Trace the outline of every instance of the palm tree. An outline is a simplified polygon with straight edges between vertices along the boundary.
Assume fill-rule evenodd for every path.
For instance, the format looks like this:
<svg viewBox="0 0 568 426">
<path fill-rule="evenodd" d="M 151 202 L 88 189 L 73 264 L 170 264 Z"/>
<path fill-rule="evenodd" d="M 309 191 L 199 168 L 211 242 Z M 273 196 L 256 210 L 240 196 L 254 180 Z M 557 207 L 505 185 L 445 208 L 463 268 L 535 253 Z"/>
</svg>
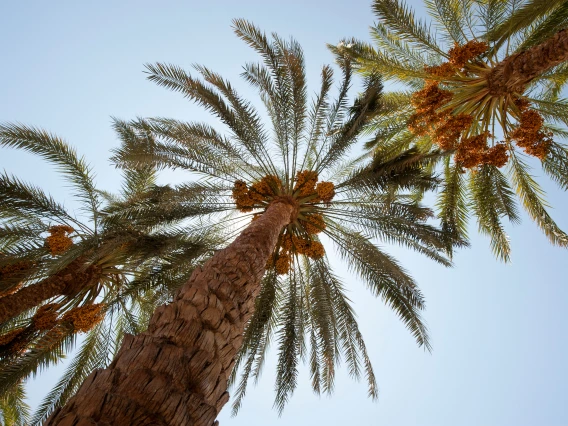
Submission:
<svg viewBox="0 0 568 426">
<path fill-rule="evenodd" d="M 151 317 L 147 331 L 126 337 L 110 367 L 93 372 L 66 406 L 56 411 L 46 424 L 80 423 L 90 421 L 120 425 L 211 425 L 229 398 L 227 386 L 241 374 L 234 405 L 237 411 L 245 393 L 248 379 L 259 375 L 269 343 L 276 338 L 279 347 L 275 405 L 281 410 L 296 386 L 298 359 L 308 356 L 313 388 L 318 392 L 332 392 L 336 364 L 342 356 L 353 376 L 365 374 L 372 398 L 377 396 L 376 382 L 366 348 L 341 282 L 326 259 L 326 246 L 334 245 L 355 273 L 400 316 L 421 347 L 430 348 L 427 331 L 420 314 L 425 302 L 415 282 L 394 259 L 372 242 L 374 238 L 411 247 L 445 265 L 451 264 L 445 256 L 454 241 L 429 222 L 433 212 L 413 199 L 411 191 L 432 189 L 438 181 L 423 169 L 441 154 L 416 155 L 412 149 L 385 163 L 378 155 L 372 165 L 357 167 L 358 160 L 347 155 L 371 117 L 380 110 L 381 81 L 375 74 L 364 79 L 365 90 L 349 107 L 348 96 L 353 64 L 348 57 L 337 62 L 343 74 L 337 99 L 330 99 L 334 71 L 328 66 L 323 66 L 321 90 L 312 103 L 308 102 L 303 54 L 298 42 L 274 36 L 272 41 L 250 22 L 235 20 L 234 32 L 262 56 L 263 63 L 245 65 L 243 76 L 260 94 L 273 129 L 266 130 L 256 109 L 219 75 L 203 66 L 195 67 L 203 81 L 176 66 L 163 64 L 147 65 L 150 80 L 180 93 L 208 109 L 226 125 L 230 132 L 226 137 L 208 125 L 161 118 L 131 121 L 127 127 L 139 136 L 125 141 L 113 161 L 125 168 L 170 167 L 192 171 L 201 177 L 178 205 L 158 201 L 139 213 L 163 216 L 199 206 L 224 207 L 231 212 L 202 215 L 205 227 L 216 226 L 230 243 L 194 272 L 170 304 L 159 307 Z"/>
<path fill-rule="evenodd" d="M 568 189 L 568 150 L 558 140 L 568 134 L 564 126 L 568 123 L 568 102 L 559 96 L 568 79 L 568 26 L 566 1 L 510 0 L 505 1 L 475 0 L 424 0 L 433 24 L 417 18 L 415 12 L 400 0 L 375 0 L 372 6 L 378 20 L 371 30 L 376 47 L 348 39 L 331 48 L 338 55 L 356 57 L 362 73 L 378 72 L 405 88 L 383 95 L 384 108 L 367 128 L 376 134 L 366 147 L 394 156 L 415 144 L 422 153 L 438 148 L 452 155 L 444 160 L 444 185 L 439 197 L 438 209 L 443 228 L 460 236 L 465 236 L 469 211 L 476 215 L 480 231 L 490 236 L 492 248 L 497 256 L 508 262 L 511 249 L 501 221 L 505 216 L 514 223 L 519 221 L 514 191 L 527 211 L 553 244 L 568 246 L 568 237 L 555 223 L 545 208 L 544 193 L 531 174 L 530 164 L 540 160 L 542 169 L 564 189 Z"/>
<path fill-rule="evenodd" d="M 61 139 L 44 131 L 20 125 L 0 125 L 0 145 L 28 150 L 56 164 L 75 189 L 74 196 L 86 209 L 82 218 L 73 217 L 64 207 L 38 188 L 5 174 L 0 177 L 0 313 L 0 411 L 4 418 L 4 424 L 25 424 L 28 411 L 23 399 L 23 383 L 31 374 L 56 363 L 74 347 L 77 333 L 88 333 L 78 353 L 61 380 L 46 398 L 32 420 L 35 425 L 45 419 L 55 407 L 63 405 L 93 369 L 107 367 L 126 333 L 137 333 L 145 329 L 150 315 L 156 307 L 166 302 L 180 285 L 188 279 L 193 267 L 217 246 L 211 230 L 205 235 L 200 231 L 182 224 L 173 216 L 139 215 L 144 207 L 159 200 L 164 207 L 174 199 L 177 206 L 183 197 L 182 189 L 155 185 L 156 171 L 153 167 L 125 170 L 123 190 L 117 196 L 95 189 L 92 172 L 84 161 Z M 115 127 L 121 139 L 134 137 L 120 121 L 115 121 Z M 212 209 L 203 207 L 196 210 L 201 214 Z M 185 210 L 184 219 L 192 215 Z"/>
</svg>

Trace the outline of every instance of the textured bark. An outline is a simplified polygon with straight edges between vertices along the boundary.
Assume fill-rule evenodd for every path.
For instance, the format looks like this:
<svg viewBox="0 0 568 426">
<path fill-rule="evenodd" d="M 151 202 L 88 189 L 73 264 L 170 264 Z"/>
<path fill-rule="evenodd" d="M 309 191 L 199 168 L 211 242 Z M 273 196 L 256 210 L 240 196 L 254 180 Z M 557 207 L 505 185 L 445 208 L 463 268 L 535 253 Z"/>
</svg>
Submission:
<svg viewBox="0 0 568 426">
<path fill-rule="evenodd" d="M 228 399 L 227 382 L 235 361 L 235 355 L 241 344 L 245 323 L 251 316 L 267 261 L 274 248 L 281 229 L 290 222 L 295 207 L 283 200 L 272 203 L 264 214 L 245 229 L 238 238 L 225 249 L 218 252 L 201 268 L 197 268 L 171 304 L 159 307 L 153 314 L 147 331 L 135 336 L 127 335 L 115 359 L 108 368 L 93 372 L 66 406 L 54 412 L 45 424 L 64 426 L 102 425 L 125 426 L 165 425 L 172 426 L 213 426 L 219 412 Z"/>
<path fill-rule="evenodd" d="M 560 31 L 543 43 L 516 54 L 508 57 L 498 64 L 489 72 L 487 77 L 490 95 L 499 96 L 515 93 L 522 93 L 525 87 L 531 80 L 557 65 L 568 60 L 568 30 L 565 29 Z"/>
<path fill-rule="evenodd" d="M 45 301 L 57 296 L 66 295 L 71 295 L 81 289 L 90 286 L 98 277 L 98 272 L 96 267 L 90 266 L 83 270 L 83 265 L 82 260 L 77 259 L 56 274 L 37 283 L 27 286 L 12 294 L 6 296 L 0 299 L 0 324 L 36 306 Z"/>
</svg>

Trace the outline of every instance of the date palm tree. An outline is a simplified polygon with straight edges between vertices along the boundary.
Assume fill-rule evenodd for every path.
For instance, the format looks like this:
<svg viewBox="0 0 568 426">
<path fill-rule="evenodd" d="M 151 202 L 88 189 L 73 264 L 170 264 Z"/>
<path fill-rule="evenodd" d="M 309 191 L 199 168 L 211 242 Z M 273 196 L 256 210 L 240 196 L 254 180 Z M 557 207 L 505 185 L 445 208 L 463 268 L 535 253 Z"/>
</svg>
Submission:
<svg viewBox="0 0 568 426">
<path fill-rule="evenodd" d="M 231 209 L 230 214 L 203 214 L 204 227 L 215 226 L 224 233 L 228 245 L 195 271 L 170 303 L 155 310 L 147 330 L 135 336 L 127 336 L 110 367 L 93 372 L 70 401 L 47 421 L 48 425 L 91 422 L 119 425 L 211 425 L 229 398 L 227 384 L 239 380 L 233 409 L 238 410 L 249 378 L 259 376 L 270 341 L 277 340 L 278 356 L 275 405 L 281 410 L 296 386 L 299 359 L 308 358 L 313 388 L 318 392 L 332 392 L 336 364 L 341 356 L 353 376 L 365 375 L 371 397 L 376 397 L 377 389 L 371 363 L 342 283 L 327 260 L 326 251 L 333 245 L 355 274 L 402 319 L 420 346 L 430 349 L 427 329 L 420 316 L 425 301 L 413 278 L 373 240 L 405 245 L 449 266 L 446 255 L 454 241 L 429 222 L 433 212 L 413 199 L 411 191 L 432 189 L 438 181 L 424 170 L 440 153 L 418 154 L 411 149 L 386 162 L 378 155 L 373 163 L 362 168 L 348 153 L 371 118 L 381 109 L 381 79 L 372 74 L 364 80 L 365 91 L 349 106 L 348 97 L 353 65 L 349 57 L 337 61 L 343 75 L 336 100 L 330 98 L 334 71 L 327 65 L 321 69 L 321 88 L 311 103 L 308 99 L 303 54 L 298 42 L 274 36 L 271 41 L 255 26 L 243 20 L 235 20 L 234 32 L 262 56 L 262 63 L 246 64 L 242 75 L 259 93 L 268 115 L 271 129 L 265 127 L 254 105 L 242 98 L 228 81 L 204 66 L 194 67 L 202 80 L 174 65 L 148 64 L 149 79 L 202 105 L 220 119 L 230 131 L 225 135 L 208 125 L 161 118 L 133 120 L 125 125 L 138 136 L 118 150 L 114 162 L 125 168 L 170 167 L 192 171 L 201 178 L 192 183 L 196 199 L 174 204 L 157 202 L 139 210 L 137 214 L 167 215 L 197 205 Z"/>
<path fill-rule="evenodd" d="M 199 230 L 182 223 L 172 215 L 155 216 L 146 213 L 141 219 L 135 214 L 145 205 L 158 200 L 165 205 L 173 199 L 178 204 L 187 189 L 156 186 L 156 171 L 153 167 L 125 170 L 122 192 L 116 196 L 96 189 L 92 172 L 83 159 L 61 139 L 44 131 L 20 125 L 0 125 L 0 145 L 27 150 L 55 163 L 74 189 L 73 196 L 85 209 L 80 217 L 72 216 L 67 209 L 39 188 L 6 174 L 0 175 L 0 355 L 0 412 L 6 425 L 27 424 L 28 410 L 24 402 L 24 381 L 31 375 L 56 363 L 73 349 L 78 333 L 87 333 L 80 349 L 60 381 L 47 397 L 34 416 L 32 423 L 42 422 L 55 407 L 64 404 L 91 371 L 108 365 L 126 333 L 136 333 L 145 329 L 150 315 L 156 307 L 168 300 L 179 286 L 188 279 L 193 267 L 216 248 L 212 230 L 205 235 Z M 133 137 L 116 122 L 116 129 L 121 138 Z M 196 206 L 192 209 L 202 214 L 211 209 Z M 186 209 L 183 221 L 193 214 Z"/>
<path fill-rule="evenodd" d="M 480 231 L 490 236 L 492 248 L 499 258 L 508 261 L 510 254 L 509 242 L 501 220 L 507 218 L 514 223 L 519 221 L 515 192 L 529 215 L 555 245 L 568 246 L 568 237 L 556 224 L 547 211 L 543 192 L 531 173 L 531 166 L 538 166 L 564 189 L 568 189 L 568 152 L 561 140 L 567 135 L 568 103 L 561 95 L 568 78 L 568 3 L 564 0 L 541 1 L 535 0 L 424 0 L 432 23 L 417 17 L 416 13 L 401 0 L 375 0 L 372 6 L 378 20 L 370 30 L 376 46 L 347 39 L 336 46 L 330 46 L 337 55 L 355 57 L 362 73 L 381 72 L 385 78 L 398 84 L 402 89 L 383 95 L 384 108 L 366 129 L 375 135 L 366 146 L 371 150 L 380 150 L 386 155 L 396 155 L 415 143 L 421 152 L 440 149 L 452 155 L 443 159 L 444 185 L 439 195 L 438 210 L 444 229 L 465 237 L 469 212 L 476 216 Z"/>
</svg>

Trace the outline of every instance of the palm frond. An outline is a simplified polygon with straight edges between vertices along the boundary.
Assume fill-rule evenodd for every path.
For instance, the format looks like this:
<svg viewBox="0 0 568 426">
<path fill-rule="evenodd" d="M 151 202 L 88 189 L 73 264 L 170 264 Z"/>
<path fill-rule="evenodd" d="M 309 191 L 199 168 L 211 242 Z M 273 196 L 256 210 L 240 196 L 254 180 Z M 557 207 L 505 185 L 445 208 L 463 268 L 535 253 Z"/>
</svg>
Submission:
<svg viewBox="0 0 568 426">
<path fill-rule="evenodd" d="M 423 190 L 430 190 L 435 188 L 440 181 L 428 171 L 426 166 L 446 156 L 448 154 L 437 151 L 426 154 L 422 154 L 415 148 L 411 148 L 393 158 L 389 158 L 390 156 L 388 152 L 376 150 L 371 162 L 365 166 L 354 171 L 350 177 L 338 185 L 338 189 L 344 187 L 354 190 L 364 188 L 371 188 L 375 190 L 382 191 L 419 188 Z"/>
<path fill-rule="evenodd" d="M 182 69 L 176 66 L 157 63 L 145 65 L 149 74 L 148 79 L 160 85 L 182 93 L 219 117 L 230 129 L 235 135 L 238 141 L 259 164 L 266 174 L 274 173 L 275 169 L 265 148 L 265 137 L 258 118 L 254 116 L 254 112 L 250 103 L 244 102 L 226 82 L 219 81 L 216 75 L 210 76 L 213 86 L 209 86 L 191 76 Z M 230 104 L 226 103 L 220 93 L 226 97 Z M 248 116 L 249 112 L 252 116 Z"/>
<path fill-rule="evenodd" d="M 568 27 L 568 1 L 561 2 L 549 2 L 552 3 L 560 3 L 558 7 L 551 12 L 548 16 L 538 23 L 528 36 L 524 37 L 523 42 L 519 45 L 518 50 L 524 50 L 542 43 L 553 36 L 558 32 Z M 530 19 L 536 19 L 533 14 Z"/>
<path fill-rule="evenodd" d="M 361 363 L 362 361 L 368 385 L 368 392 L 370 397 L 374 399 L 378 398 L 378 390 L 372 366 L 365 347 L 361 333 L 359 330 L 353 309 L 344 293 L 344 286 L 338 278 L 333 273 L 329 264 L 324 258 L 314 262 L 314 266 L 310 268 L 319 281 L 320 279 L 324 288 L 328 291 L 335 319 L 335 326 L 337 335 L 336 340 L 345 357 L 349 370 L 350 375 L 356 379 L 360 376 Z"/>
<path fill-rule="evenodd" d="M 239 141 L 263 168 L 265 173 L 276 173 L 276 169 L 266 148 L 266 142 L 267 136 L 259 116 L 252 103 L 243 99 L 235 90 L 229 82 L 225 80 L 218 74 L 203 66 L 195 65 L 194 68 L 202 75 L 206 82 L 210 83 L 214 87 L 229 101 L 235 118 L 237 126 L 230 127 L 232 131 L 239 136 Z M 200 88 L 201 83 L 196 80 L 195 85 Z"/>
<path fill-rule="evenodd" d="M 554 101 L 548 101 L 540 99 L 529 98 L 530 102 L 534 104 L 534 109 L 538 111 L 547 121 L 561 123 L 568 126 L 568 99 L 558 99 Z"/>
<path fill-rule="evenodd" d="M 510 261 L 510 246 L 508 238 L 501 223 L 502 216 L 508 216 L 511 221 L 518 222 L 519 218 L 517 214 L 517 209 L 514 203 L 514 194 L 509 187 L 505 178 L 498 169 L 493 166 L 486 165 L 472 175 L 470 182 L 470 191 L 472 198 L 472 210 L 477 217 L 479 228 L 481 232 L 490 236 L 492 249 L 496 256 L 505 262 Z"/>
<path fill-rule="evenodd" d="M 39 240 L 41 240 L 41 235 L 47 231 L 48 227 L 41 222 L 22 224 L 13 224 L 7 221 L 5 223 L 0 218 L 0 250 L 3 252 L 9 248 L 25 251 L 29 246 L 30 243 L 35 243 L 39 245 Z"/>
<path fill-rule="evenodd" d="M 383 86 L 379 75 L 370 75 L 365 78 L 363 94 L 356 98 L 350 110 L 350 115 L 348 120 L 339 128 L 334 130 L 334 134 L 327 150 L 317 162 L 316 172 L 332 166 L 357 140 L 357 136 L 362 132 L 363 128 L 373 116 L 380 107 L 380 98 Z"/>
<path fill-rule="evenodd" d="M 321 86 L 319 94 L 313 101 L 308 115 L 309 119 L 309 128 L 308 132 L 305 158 L 304 162 L 300 168 L 306 166 L 310 168 L 314 167 L 313 163 L 317 154 L 318 144 L 325 131 L 326 120 L 330 106 L 329 99 L 329 92 L 333 82 L 333 70 L 328 66 L 323 66 L 321 73 Z"/>
<path fill-rule="evenodd" d="M 457 44 L 462 45 L 466 43 L 469 37 L 463 32 L 467 25 L 466 19 L 467 13 L 464 12 L 471 7 L 472 0 L 461 1 L 457 0 L 425 0 L 425 5 L 430 14 L 437 22 L 443 31 L 450 36 L 445 40 L 448 45 Z"/>
<path fill-rule="evenodd" d="M 210 177 L 221 178 L 229 181 L 235 179 L 237 170 L 249 170 L 248 164 L 241 159 L 246 156 L 209 126 L 204 124 L 186 123 L 175 120 L 155 118 L 144 120 L 140 119 L 128 122 L 115 119 L 114 126 L 122 141 L 122 147 L 113 151 L 115 155 L 110 160 L 119 166 L 128 169 L 144 169 L 150 166 L 161 168 L 165 167 L 180 168 L 200 173 Z"/>
<path fill-rule="evenodd" d="M 536 20 L 546 16 L 557 8 L 565 4 L 565 0 L 554 0 L 548 1 L 532 0 L 528 0 L 520 7 L 515 9 L 511 15 L 488 33 L 487 37 L 492 40 L 498 40 L 498 44 L 502 44 L 503 42 L 514 34 L 524 29 L 530 25 Z"/>
<path fill-rule="evenodd" d="M 380 23 L 384 24 L 399 38 L 407 41 L 413 45 L 418 49 L 428 50 L 432 50 L 445 57 L 445 53 L 439 47 L 434 36 L 433 38 L 429 27 L 424 21 L 416 19 L 415 13 L 404 1 L 392 0 L 375 0 L 372 5 L 373 10 Z"/>
<path fill-rule="evenodd" d="M 70 397 L 72 397 L 87 376 L 93 371 L 98 368 L 105 368 L 110 361 L 108 351 L 110 344 L 109 338 L 113 336 L 108 321 L 104 321 L 93 328 L 86 337 L 77 354 L 71 362 L 58 382 L 45 397 L 35 412 L 31 422 L 32 425 L 41 425 L 56 408 L 64 405 Z"/>
<path fill-rule="evenodd" d="M 414 61 L 410 61 L 389 52 L 375 49 L 369 44 L 356 41 L 348 43 L 353 45 L 349 50 L 348 54 L 357 60 L 357 64 L 363 74 L 372 73 L 380 75 L 386 80 L 392 80 L 405 83 L 418 87 L 422 84 L 417 80 L 424 78 L 428 78 L 428 74 L 424 71 L 424 67 L 418 64 Z M 346 54 L 343 49 L 336 46 L 328 44 L 328 49 L 338 57 L 344 57 Z"/>
<path fill-rule="evenodd" d="M 414 336 L 419 346 L 424 346 L 427 350 L 431 350 L 427 329 L 421 318 L 419 311 L 424 308 L 424 298 L 411 277 L 401 267 L 396 261 L 384 253 L 360 234 L 355 232 L 350 232 L 336 223 L 334 227 L 335 232 L 325 232 L 336 243 L 340 254 L 348 263 L 351 269 L 357 273 L 364 280 L 375 295 L 381 297 L 397 314 Z"/>
<path fill-rule="evenodd" d="M 412 47 L 409 43 L 402 40 L 397 36 L 391 33 L 386 26 L 380 23 L 376 23 L 371 29 L 371 36 L 379 49 L 387 51 L 392 55 L 399 58 L 406 63 L 417 69 L 426 65 L 428 62 L 423 52 Z"/>
<path fill-rule="evenodd" d="M 29 424 L 30 410 L 29 405 L 25 403 L 26 395 L 24 385 L 23 383 L 18 383 L 15 387 L 4 394 L 0 398 L 0 421 L 5 426 L 25 426 Z"/>
<path fill-rule="evenodd" d="M 232 410 L 232 416 L 236 415 L 241 407 L 243 399 L 246 394 L 249 378 L 259 379 L 261 373 L 265 354 L 269 346 L 276 323 L 276 315 L 279 309 L 281 285 L 275 271 L 269 271 L 263 279 L 260 293 L 255 302 L 255 310 L 246 328 L 241 346 L 239 350 L 229 383 L 230 386 L 236 385 Z M 237 385 L 237 374 L 241 365 L 243 365 L 239 380 Z"/>
<path fill-rule="evenodd" d="M 40 337 L 38 341 L 34 342 L 29 350 L 17 358 L 9 357 L 0 360 L 0 395 L 8 392 L 20 383 L 31 376 L 33 377 L 46 368 L 56 363 L 74 346 L 75 336 L 71 330 L 65 330 L 65 334 L 61 336 L 54 334 L 48 333 Z"/>
<path fill-rule="evenodd" d="M 448 236 L 437 228 L 424 222 L 433 216 L 433 212 L 429 209 L 424 208 L 413 203 L 409 204 L 398 201 L 387 200 L 384 204 L 374 203 L 354 203 L 336 207 L 327 215 L 336 220 L 348 223 L 351 228 L 377 239 L 382 242 L 402 245 L 421 253 L 445 266 L 451 266 L 451 263 L 444 254 L 449 252 Z"/>
<path fill-rule="evenodd" d="M 301 304 L 299 298 L 299 289 L 295 280 L 289 278 L 286 280 L 287 287 L 285 291 L 286 296 L 279 317 L 282 327 L 276 332 L 279 349 L 276 371 L 276 382 L 275 387 L 276 393 L 274 405 L 278 412 L 282 413 L 285 405 L 291 396 L 297 384 L 298 368 L 298 361 L 300 349 L 300 331 L 298 325 L 300 318 L 299 308 Z"/>
<path fill-rule="evenodd" d="M 482 3 L 477 1 L 479 8 L 479 17 L 482 23 L 484 34 L 492 34 L 496 27 L 500 25 L 504 21 L 507 11 L 508 2 L 499 0 L 488 0 Z M 489 41 L 493 41 L 493 39 L 487 36 Z"/>
<path fill-rule="evenodd" d="M 462 172 L 460 167 L 456 165 L 451 166 L 448 160 L 445 167 L 445 180 L 439 195 L 437 203 L 442 229 L 458 241 L 463 241 L 463 245 L 467 245 L 467 231 L 468 211 L 466 199 L 467 195 L 467 191 Z"/>
<path fill-rule="evenodd" d="M 61 171 L 75 189 L 77 198 L 81 200 L 96 222 L 100 201 L 95 186 L 93 173 L 83 157 L 78 157 L 74 149 L 57 136 L 40 129 L 20 124 L 7 123 L 0 125 L 0 145 L 24 150 L 36 154 L 57 165 Z"/>
<path fill-rule="evenodd" d="M 568 190 L 568 149 L 563 145 L 553 142 L 550 147 L 547 157 L 544 160 L 542 164 L 545 171 L 550 177 L 551 179 L 555 180 L 562 189 Z"/>
<path fill-rule="evenodd" d="M 55 201 L 52 197 L 45 194 L 40 188 L 24 183 L 17 178 L 6 174 L 0 174 L 0 181 L 0 217 L 3 219 L 10 219 L 23 220 L 29 224 L 30 219 L 36 223 L 41 220 L 50 219 L 57 223 L 80 227 L 84 231 L 88 230 L 83 226 L 74 218 L 69 215 L 63 206 Z"/>
<path fill-rule="evenodd" d="M 560 246 L 568 246 L 568 236 L 558 227 L 545 208 L 545 202 L 543 198 L 544 193 L 529 173 L 530 167 L 520 159 L 516 153 L 511 153 L 511 161 L 509 169 L 509 175 L 512 182 L 513 182 L 514 188 L 521 200 L 525 209 L 547 236 L 551 242 Z"/>
</svg>

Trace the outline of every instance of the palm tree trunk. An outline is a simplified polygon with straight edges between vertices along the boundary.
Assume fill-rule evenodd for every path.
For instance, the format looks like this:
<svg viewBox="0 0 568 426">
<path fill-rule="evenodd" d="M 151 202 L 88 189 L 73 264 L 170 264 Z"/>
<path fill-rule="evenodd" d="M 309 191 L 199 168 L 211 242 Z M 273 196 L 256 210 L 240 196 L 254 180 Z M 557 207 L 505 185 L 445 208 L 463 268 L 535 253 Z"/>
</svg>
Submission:
<svg viewBox="0 0 568 426">
<path fill-rule="evenodd" d="M 37 306 L 43 302 L 57 296 L 73 294 L 80 289 L 89 286 L 98 276 L 96 269 L 92 265 L 83 270 L 83 264 L 81 259 L 76 259 L 59 272 L 37 283 L 27 286 L 12 294 L 0 298 L 0 324 L 28 310 Z"/>
<path fill-rule="evenodd" d="M 555 34 L 554 36 L 539 45 L 530 48 L 522 52 L 509 56 L 495 66 L 487 75 L 488 84 L 491 95 L 498 96 L 516 93 L 522 93 L 526 84 L 551 68 L 559 64 L 568 60 L 568 30 L 564 29 Z"/>
<path fill-rule="evenodd" d="M 69 425 L 158 426 L 213 426 L 220 410 L 228 400 L 227 382 L 234 364 L 235 355 L 241 344 L 245 324 L 251 316 L 267 261 L 273 251 L 282 228 L 290 222 L 294 209 L 292 201 L 284 199 L 273 202 L 260 218 L 249 225 L 233 243 L 217 253 L 201 268 L 196 269 L 189 280 L 182 288 L 172 303 L 159 307 L 153 314 L 147 331 L 135 336 L 127 335 L 116 357 L 108 368 L 94 371 L 85 381 L 75 396 L 62 408 L 53 413 L 45 425 Z"/>
</svg>

